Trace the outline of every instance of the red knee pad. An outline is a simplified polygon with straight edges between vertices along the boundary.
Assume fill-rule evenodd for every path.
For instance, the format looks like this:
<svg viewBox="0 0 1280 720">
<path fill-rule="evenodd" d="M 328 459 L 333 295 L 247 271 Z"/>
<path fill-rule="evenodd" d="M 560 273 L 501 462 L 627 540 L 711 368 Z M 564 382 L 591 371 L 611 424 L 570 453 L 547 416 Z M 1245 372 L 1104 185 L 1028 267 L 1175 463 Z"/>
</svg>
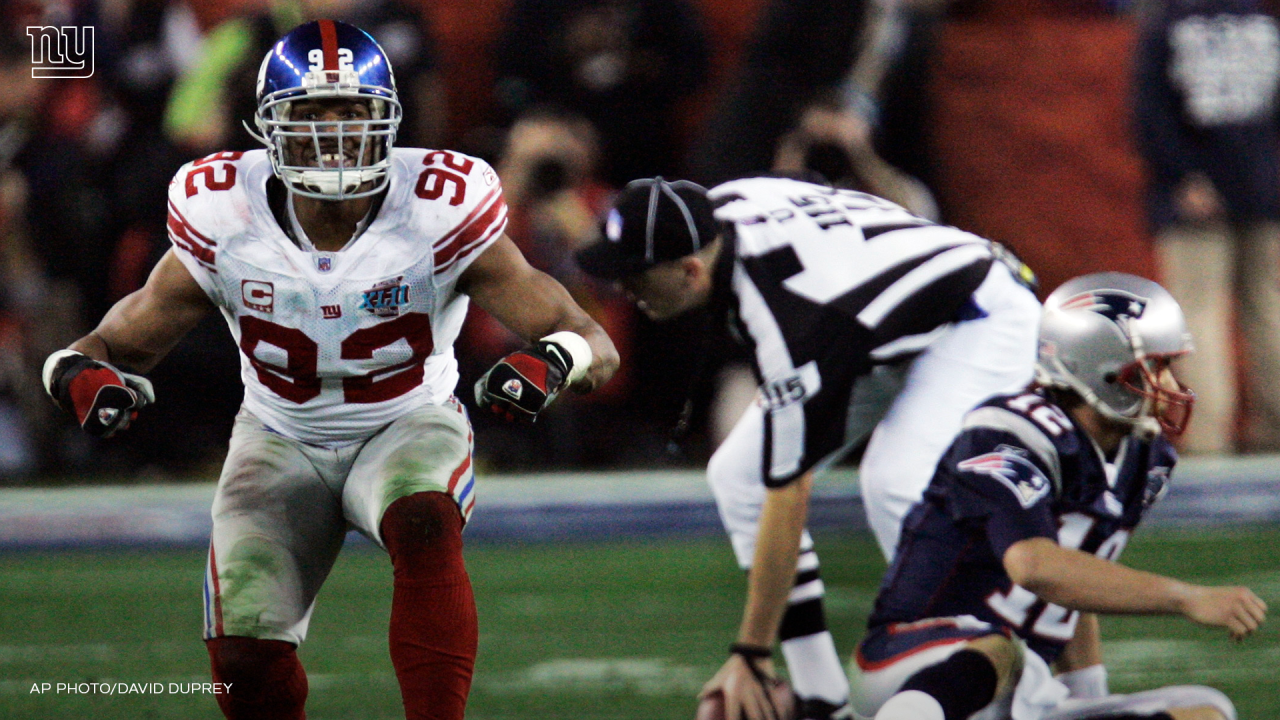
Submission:
<svg viewBox="0 0 1280 720">
<path fill-rule="evenodd" d="M 384 514 L 380 529 L 383 541 L 391 557 L 397 581 L 424 581 L 429 583 L 436 579 L 447 578 L 465 572 L 462 557 L 462 517 L 459 509 L 451 497 L 441 492 L 421 492 L 393 501 Z"/>
<path fill-rule="evenodd" d="M 296 654 L 296 647 L 289 642 L 241 637 L 222 637 L 205 641 L 211 660 L 213 681 L 229 686 L 227 692 L 216 696 L 220 708 L 227 720 L 305 720 L 304 706 L 308 688 L 306 675 Z"/>
</svg>

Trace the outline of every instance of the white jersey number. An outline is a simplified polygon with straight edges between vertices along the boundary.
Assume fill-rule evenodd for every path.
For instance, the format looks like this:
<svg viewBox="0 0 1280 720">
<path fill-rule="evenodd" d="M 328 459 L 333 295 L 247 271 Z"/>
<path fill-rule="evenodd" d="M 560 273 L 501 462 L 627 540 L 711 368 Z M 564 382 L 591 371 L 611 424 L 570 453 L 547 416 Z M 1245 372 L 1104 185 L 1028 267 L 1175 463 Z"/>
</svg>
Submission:
<svg viewBox="0 0 1280 720">
<path fill-rule="evenodd" d="M 313 72 L 319 72 L 324 70 L 324 59 L 323 50 L 319 48 L 313 48 L 308 53 L 309 70 Z M 338 70 L 349 70 L 353 69 L 353 53 L 350 49 L 344 48 L 338 49 Z"/>
<path fill-rule="evenodd" d="M 1029 590 L 1014 584 L 1007 593 L 993 593 L 987 600 L 988 605 L 999 615 L 1016 627 L 1021 627 L 1027 620 L 1034 607 L 1041 599 Z M 1032 634 L 1051 640 L 1069 641 L 1074 635 L 1079 613 L 1054 604 L 1045 603 L 1031 629 Z M 1062 517 L 1058 541 L 1061 546 L 1071 549 L 1079 549 L 1096 522 L 1093 518 L 1077 513 L 1072 513 Z M 1103 542 L 1094 554 L 1098 557 L 1110 561 L 1115 561 L 1127 543 L 1130 533 L 1125 530 L 1118 530 Z"/>
</svg>

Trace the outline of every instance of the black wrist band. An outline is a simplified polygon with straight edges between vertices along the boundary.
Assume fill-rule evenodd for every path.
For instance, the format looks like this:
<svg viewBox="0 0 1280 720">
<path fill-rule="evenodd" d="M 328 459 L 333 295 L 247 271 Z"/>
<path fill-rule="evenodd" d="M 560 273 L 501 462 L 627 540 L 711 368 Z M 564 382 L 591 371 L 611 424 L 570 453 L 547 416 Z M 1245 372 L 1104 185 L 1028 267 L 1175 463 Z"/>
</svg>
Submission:
<svg viewBox="0 0 1280 720">
<path fill-rule="evenodd" d="M 743 657 L 749 659 L 767 659 L 772 657 L 772 650 L 768 647 L 752 644 L 735 642 L 729 646 L 729 652 Z"/>
</svg>

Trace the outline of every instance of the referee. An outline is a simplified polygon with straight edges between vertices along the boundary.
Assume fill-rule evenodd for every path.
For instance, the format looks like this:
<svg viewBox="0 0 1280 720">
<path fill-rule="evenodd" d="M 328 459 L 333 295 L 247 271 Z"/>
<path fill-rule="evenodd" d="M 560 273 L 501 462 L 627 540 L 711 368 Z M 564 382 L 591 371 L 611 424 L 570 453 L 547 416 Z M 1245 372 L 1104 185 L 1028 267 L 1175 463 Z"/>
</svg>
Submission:
<svg viewBox="0 0 1280 720">
<path fill-rule="evenodd" d="M 803 718 L 849 718 L 848 683 L 824 619 L 818 561 L 805 526 L 812 473 L 865 443 L 859 478 L 868 519 L 886 558 L 892 558 L 903 516 L 921 496 L 942 453 L 960 429 L 964 413 L 991 395 L 1018 390 L 1032 380 L 1040 306 L 1030 288 L 1031 272 L 998 245 L 977 236 L 925 220 L 873 195 L 773 177 L 736 180 L 707 190 L 691 182 L 642 178 L 624 188 L 605 224 L 605 237 L 576 256 L 586 273 L 617 282 L 646 315 L 660 321 L 709 305 L 750 349 L 760 385 L 757 398 L 712 457 L 707 475 L 740 566 L 751 570 L 744 618 L 727 662 L 702 691 L 703 697 L 722 694 L 728 719 L 771 720 L 778 715 L 769 691 L 773 639 L 780 639 Z"/>
</svg>

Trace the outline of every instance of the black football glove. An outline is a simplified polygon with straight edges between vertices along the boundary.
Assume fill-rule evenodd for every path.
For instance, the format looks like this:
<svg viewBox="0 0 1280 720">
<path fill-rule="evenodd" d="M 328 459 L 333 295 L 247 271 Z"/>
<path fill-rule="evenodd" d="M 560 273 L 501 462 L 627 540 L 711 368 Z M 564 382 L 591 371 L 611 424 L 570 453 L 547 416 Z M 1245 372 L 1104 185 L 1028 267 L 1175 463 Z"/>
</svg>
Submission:
<svg viewBox="0 0 1280 720">
<path fill-rule="evenodd" d="M 43 378 L 46 391 L 59 407 L 74 416 L 87 434 L 105 438 L 125 429 L 137 415 L 138 410 L 154 402 L 154 391 L 149 380 L 141 376 L 122 372 L 108 363 L 96 360 L 78 352 L 65 350 L 50 356 L 44 365 Z"/>
<path fill-rule="evenodd" d="M 527 349 L 512 353 L 505 357 L 478 380 L 475 386 L 476 405 L 510 421 L 518 417 L 532 421 L 548 405 L 565 386 L 574 366 L 573 356 L 557 342 L 542 340 Z"/>
</svg>

